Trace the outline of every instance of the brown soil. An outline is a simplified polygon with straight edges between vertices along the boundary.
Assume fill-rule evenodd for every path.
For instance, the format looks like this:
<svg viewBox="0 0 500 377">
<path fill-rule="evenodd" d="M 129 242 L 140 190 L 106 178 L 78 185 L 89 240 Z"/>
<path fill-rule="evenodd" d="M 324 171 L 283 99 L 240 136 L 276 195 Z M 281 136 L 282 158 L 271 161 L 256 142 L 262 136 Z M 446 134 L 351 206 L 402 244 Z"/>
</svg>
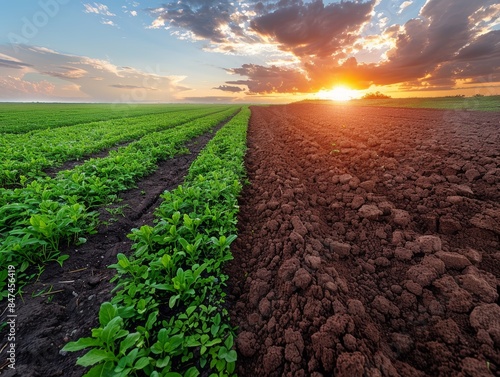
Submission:
<svg viewBox="0 0 500 377">
<path fill-rule="evenodd" d="M 248 137 L 249 149 L 246 160 L 250 185 L 245 188 L 240 202 L 239 237 L 233 246 L 234 259 L 228 269 L 232 317 L 239 330 L 237 342 L 239 357 L 237 372 L 241 376 L 472 376 L 500 375 L 500 311 L 499 300 L 500 264 L 500 113 L 486 113 L 295 104 L 294 105 L 253 108 Z"/>
<path fill-rule="evenodd" d="M 6 339 L 5 331 L 0 333 L 2 340 L 0 347 L 2 356 L 0 370 L 2 376 L 42 377 L 59 376 L 78 377 L 83 375 L 83 368 L 75 366 L 77 357 L 83 355 L 85 351 L 67 353 L 59 351 L 67 342 L 90 336 L 90 330 L 98 325 L 98 313 L 101 303 L 110 299 L 113 286 L 109 281 L 115 272 L 106 267 L 116 262 L 116 254 L 121 253 L 130 254 L 131 241 L 127 237 L 131 230 L 146 224 L 153 225 L 153 211 L 161 202 L 160 194 L 181 184 L 191 164 L 201 150 L 223 124 L 219 124 L 213 131 L 192 140 L 187 146 L 191 153 L 161 162 L 154 173 L 140 181 L 138 187 L 118 195 L 122 199 L 119 203 L 109 207 L 112 213 L 114 209 L 124 213 L 112 215 L 107 209 L 102 209 L 100 220 L 109 224 L 101 226 L 96 234 L 88 237 L 88 241 L 79 247 L 71 246 L 62 252 L 71 256 L 64 264 L 62 268 L 57 264 L 48 265 L 38 281 L 25 288 L 22 300 L 17 298 L 16 370 L 8 370 L 4 355 Z"/>
</svg>

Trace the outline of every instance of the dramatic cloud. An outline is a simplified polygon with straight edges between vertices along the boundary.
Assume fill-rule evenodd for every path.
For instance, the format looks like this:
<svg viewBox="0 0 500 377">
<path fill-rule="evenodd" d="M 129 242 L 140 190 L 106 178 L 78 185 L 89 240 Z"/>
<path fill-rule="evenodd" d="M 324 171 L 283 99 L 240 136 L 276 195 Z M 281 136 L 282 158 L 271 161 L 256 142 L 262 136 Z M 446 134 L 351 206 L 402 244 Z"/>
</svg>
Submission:
<svg viewBox="0 0 500 377">
<path fill-rule="evenodd" d="M 143 102 L 176 101 L 181 92 L 191 89 L 179 84 L 186 78 L 181 76 L 171 76 L 159 71 L 158 67 L 147 72 L 128 67 L 120 67 L 106 61 L 85 57 L 64 54 L 44 48 L 40 48 L 17 45 L 15 51 L 12 47 L 0 45 L 0 91 L 3 97 L 19 100 L 53 100 L 68 99 L 84 101 L 123 102 Z"/>
<path fill-rule="evenodd" d="M 374 85 L 400 84 L 405 90 L 413 89 L 440 90 L 453 88 L 459 82 L 482 83 L 498 82 L 500 75 L 500 31 L 494 28 L 499 24 L 500 6 L 493 0 L 470 1 L 466 0 L 428 0 L 422 8 L 418 17 L 409 20 L 403 25 L 392 24 L 387 26 L 381 35 L 361 35 L 357 33 L 373 16 L 374 2 L 342 2 L 325 6 L 321 0 L 306 4 L 296 0 L 267 13 L 265 8 L 260 9 L 261 15 L 255 17 L 250 23 L 252 30 L 261 37 L 278 43 L 281 50 L 292 52 L 301 62 L 296 66 L 281 70 L 271 66 L 246 65 L 228 71 L 247 78 L 228 82 L 248 85 L 250 95 L 255 93 L 312 92 L 338 84 L 344 84 L 361 90 Z M 358 61 L 358 57 L 374 56 L 378 51 L 379 61 Z M 401 3 L 401 11 L 414 2 Z"/>
<path fill-rule="evenodd" d="M 388 60 L 374 67 L 360 67 L 360 72 L 364 72 L 369 75 L 373 83 L 384 85 L 416 80 L 427 85 L 433 85 L 433 80 L 448 80 L 448 88 L 453 86 L 456 79 L 476 79 L 480 76 L 486 76 L 499 71 L 500 40 L 498 31 L 488 31 L 483 34 L 475 26 L 473 20 L 477 12 L 482 12 L 494 3 L 494 1 L 444 0 L 429 0 L 422 9 L 419 18 L 408 21 L 395 35 L 395 47 L 387 53 Z"/>
<path fill-rule="evenodd" d="M 358 37 L 358 33 L 364 23 L 368 22 L 376 1 L 372 0 L 367 2 L 344 2 L 325 6 L 321 0 L 306 4 L 295 2 L 292 6 L 280 7 L 273 12 L 258 17 L 250 22 L 251 28 L 261 36 L 273 42 L 278 43 L 281 49 L 292 52 L 297 56 L 317 56 L 322 57 L 334 55 L 338 56 L 344 48 L 352 45 Z"/>
</svg>

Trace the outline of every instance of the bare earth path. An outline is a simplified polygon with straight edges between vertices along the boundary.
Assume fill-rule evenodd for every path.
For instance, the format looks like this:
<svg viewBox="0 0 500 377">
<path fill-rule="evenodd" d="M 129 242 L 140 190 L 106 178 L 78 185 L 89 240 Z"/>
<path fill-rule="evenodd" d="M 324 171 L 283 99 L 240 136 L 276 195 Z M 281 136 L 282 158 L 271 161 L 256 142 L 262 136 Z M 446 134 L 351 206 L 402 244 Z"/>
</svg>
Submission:
<svg viewBox="0 0 500 377">
<path fill-rule="evenodd" d="M 485 376 L 500 375 L 500 308 L 499 304 L 500 258 L 500 114 L 381 108 L 357 108 L 311 104 L 253 108 L 248 137 L 247 168 L 251 184 L 244 189 L 239 222 L 240 236 L 233 246 L 234 259 L 228 269 L 232 316 L 238 328 L 238 375 L 243 376 Z"/>
</svg>

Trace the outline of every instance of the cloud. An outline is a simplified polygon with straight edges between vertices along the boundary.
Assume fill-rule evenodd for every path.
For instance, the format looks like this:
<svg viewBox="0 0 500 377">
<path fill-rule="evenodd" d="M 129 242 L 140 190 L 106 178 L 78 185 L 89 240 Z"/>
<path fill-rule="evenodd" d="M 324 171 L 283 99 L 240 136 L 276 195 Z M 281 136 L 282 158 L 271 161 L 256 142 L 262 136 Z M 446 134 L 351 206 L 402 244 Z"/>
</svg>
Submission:
<svg viewBox="0 0 500 377">
<path fill-rule="evenodd" d="M 32 65 L 15 60 L 11 59 L 6 56 L 5 55 L 3 59 L 1 53 L 0 56 L 0 67 L 4 68 L 19 69 L 23 69 Z"/>
<path fill-rule="evenodd" d="M 31 100 L 35 97 L 41 100 L 56 100 L 70 97 L 74 99 L 83 101 L 122 102 L 167 102 L 176 101 L 181 92 L 191 89 L 181 84 L 186 76 L 174 76 L 163 73 L 157 68 L 144 71 L 128 67 L 117 66 L 108 61 L 96 59 L 89 57 L 64 54 L 44 48 L 16 45 L 16 49 L 6 45 L 0 45 L 0 62 L 6 61 L 10 63 L 0 64 L 0 77 L 5 77 L 0 83 L 0 91 L 12 100 Z M 26 88 L 33 88 L 31 95 Z M 19 68 L 13 69 L 13 64 Z"/>
<path fill-rule="evenodd" d="M 226 1 L 213 1 L 181 0 L 166 4 L 160 8 L 150 9 L 150 14 L 157 16 L 152 26 L 156 28 L 163 26 L 167 23 L 171 26 L 182 29 L 188 30 L 198 37 L 216 42 L 222 42 L 224 38 L 223 28 L 236 26 L 231 23 L 230 15 L 236 8 Z"/>
<path fill-rule="evenodd" d="M 248 77 L 248 80 L 227 81 L 227 84 L 242 85 L 246 85 L 251 93 L 285 93 L 308 92 L 310 87 L 310 83 L 303 73 L 293 69 L 285 68 L 274 66 L 268 67 L 252 64 L 246 64 L 239 68 L 228 69 L 229 73 Z"/>
<path fill-rule="evenodd" d="M 35 99 L 49 99 L 54 92 L 56 87 L 54 84 L 44 80 L 37 82 L 31 82 L 23 80 L 21 78 L 9 76 L 2 76 L 0 79 L 0 99 L 5 100 L 20 99 L 22 98 L 28 101 Z"/>
<path fill-rule="evenodd" d="M 114 27 L 118 27 L 118 25 L 111 20 L 101 20 L 101 24 L 110 26 Z"/>
<path fill-rule="evenodd" d="M 141 89 L 154 90 L 158 90 L 158 88 L 141 86 L 133 85 L 128 85 L 116 84 L 112 84 L 114 85 L 110 85 L 110 87 L 121 89 Z"/>
<path fill-rule="evenodd" d="M 369 21 L 375 4 L 375 0 L 371 0 L 367 2 L 349 2 L 333 3 L 325 6 L 321 0 L 310 3 L 294 2 L 289 6 L 281 6 L 276 10 L 253 19 L 250 23 L 250 27 L 261 36 L 271 41 L 279 44 L 280 48 L 286 51 L 291 51 L 297 56 L 318 56 L 322 57 L 340 54 L 343 49 L 353 44 L 357 38 L 357 33 L 365 23 Z"/>
<path fill-rule="evenodd" d="M 242 88 L 237 86 L 221 85 L 218 87 L 212 88 L 224 91 L 236 93 L 245 91 L 246 90 Z"/>
<path fill-rule="evenodd" d="M 204 1 L 196 0 L 179 0 L 168 2 L 157 8 L 147 10 L 154 18 L 150 28 L 163 28 L 172 29 L 171 33 L 181 39 L 206 40 L 211 42 L 210 49 L 220 52 L 240 52 L 244 50 L 253 50 L 256 55 L 263 50 L 255 46 L 274 45 L 284 51 L 291 51 L 297 55 L 327 55 L 335 52 L 354 41 L 362 25 L 368 21 L 377 0 L 351 1 L 324 5 L 323 1 L 306 2 L 298 0 L 265 1 L 265 6 L 262 1 L 253 0 L 245 1 L 215 0 Z"/>
<path fill-rule="evenodd" d="M 43 72 L 43 74 L 59 78 L 68 80 L 79 79 L 85 76 L 88 72 L 85 70 L 80 68 L 68 66 L 62 66 L 58 67 L 55 67 L 56 71 L 49 71 Z"/>
<path fill-rule="evenodd" d="M 467 0 L 429 0 L 421 10 L 419 18 L 410 20 L 396 34 L 394 48 L 387 53 L 388 59 L 374 67 L 362 67 L 372 78 L 373 83 L 382 85 L 414 80 L 429 82 L 433 80 L 442 80 L 445 75 L 449 83 L 448 88 L 452 87 L 455 80 L 467 77 L 471 78 L 489 74 L 498 69 L 498 65 L 492 62 L 498 61 L 500 49 L 499 31 L 489 31 L 482 35 L 471 26 L 471 16 L 475 14 L 489 2 L 493 6 L 493 1 L 472 2 Z"/>
<path fill-rule="evenodd" d="M 398 14 L 400 14 L 409 6 L 413 4 L 413 0 L 409 0 L 411 1 L 405 1 L 400 5 Z"/>
<path fill-rule="evenodd" d="M 111 12 L 110 13 L 108 6 L 100 3 L 92 3 L 95 5 L 92 5 L 88 3 L 84 4 L 83 4 L 85 8 L 84 12 L 87 13 L 91 14 L 92 13 L 104 16 L 112 17 L 117 15 Z"/>
</svg>

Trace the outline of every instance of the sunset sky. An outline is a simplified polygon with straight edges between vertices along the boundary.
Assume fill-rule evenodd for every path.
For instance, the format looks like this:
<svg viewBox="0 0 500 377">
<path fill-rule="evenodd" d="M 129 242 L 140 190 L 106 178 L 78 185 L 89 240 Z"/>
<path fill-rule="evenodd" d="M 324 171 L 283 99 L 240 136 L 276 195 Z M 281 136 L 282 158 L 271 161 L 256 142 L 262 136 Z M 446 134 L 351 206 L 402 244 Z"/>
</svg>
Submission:
<svg viewBox="0 0 500 377">
<path fill-rule="evenodd" d="M 424 0 L 302 1 L 292 0 L 270 1 L 236 0 L 207 1 L 191 0 L 139 1 L 17 0 L 3 3 L 0 18 L 0 101 L 143 102 L 288 102 L 306 98 L 319 98 L 338 86 L 359 90 L 355 96 L 368 92 L 381 91 L 394 97 L 490 94 L 500 94 L 500 5 L 497 0 Z"/>
</svg>

